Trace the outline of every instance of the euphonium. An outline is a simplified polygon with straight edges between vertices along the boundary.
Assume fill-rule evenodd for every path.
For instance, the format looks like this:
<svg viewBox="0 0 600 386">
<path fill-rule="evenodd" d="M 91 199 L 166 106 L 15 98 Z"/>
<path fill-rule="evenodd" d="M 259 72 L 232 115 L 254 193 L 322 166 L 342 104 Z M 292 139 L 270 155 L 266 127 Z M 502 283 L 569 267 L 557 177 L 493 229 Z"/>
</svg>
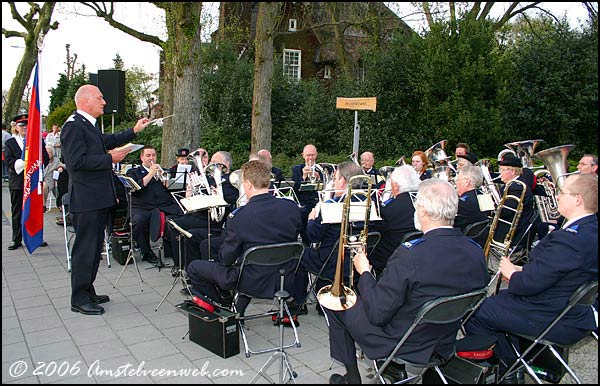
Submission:
<svg viewBox="0 0 600 386">
<path fill-rule="evenodd" d="M 350 178 L 347 184 L 347 190 L 344 202 L 340 227 L 340 237 L 338 247 L 338 257 L 333 284 L 321 288 L 317 295 L 317 299 L 322 306 L 331 310 L 339 311 L 349 309 L 356 303 L 357 297 L 355 292 L 349 287 L 344 286 L 343 282 L 344 260 L 345 253 L 347 249 L 350 251 L 351 257 L 361 250 L 366 251 L 368 235 L 368 225 L 370 217 L 371 197 L 371 191 L 370 176 L 364 175 L 358 175 Z M 353 191 L 353 186 L 361 187 L 367 185 L 366 196 L 366 201 L 354 204 L 363 205 L 365 212 L 363 229 L 358 237 L 352 235 L 351 226 L 349 226 L 352 203 L 352 197 L 357 194 L 356 188 Z M 352 285 L 353 279 L 353 268 L 351 263 L 350 270 L 350 286 Z M 364 192 L 364 189 L 357 190 Z"/>
<path fill-rule="evenodd" d="M 442 140 L 435 144 L 425 151 L 426 158 L 431 161 L 433 170 L 433 177 L 439 178 L 447 181 L 451 181 L 456 173 L 452 165 L 448 162 L 449 158 L 446 154 L 444 150 L 447 140 Z"/>
<path fill-rule="evenodd" d="M 223 198 L 223 193 L 221 180 L 222 174 L 226 174 L 228 170 L 227 166 L 221 163 L 212 163 L 206 166 L 205 173 L 207 175 L 212 176 L 215 182 L 216 190 L 216 194 Z M 215 208 L 211 208 L 211 217 L 213 221 L 218 222 L 222 221 L 225 213 L 225 207 L 219 207 Z"/>
<path fill-rule="evenodd" d="M 505 186 L 504 193 L 496 209 L 494 217 L 490 228 L 488 237 L 484 247 L 484 254 L 489 262 L 489 252 L 493 249 L 497 257 L 508 256 L 510 253 L 510 249 L 523 209 L 523 203 L 527 187 L 525 183 L 516 179 L 508 182 Z M 499 241 L 495 240 L 495 233 L 499 222 L 509 225 L 509 229 L 503 241 Z M 512 184 L 517 184 L 521 186 L 521 193 L 519 197 L 508 193 L 509 189 Z M 512 221 L 500 218 L 504 208 L 512 213 Z M 516 209 L 506 205 L 507 201 L 516 201 Z"/>
<path fill-rule="evenodd" d="M 234 186 L 239 192 L 238 196 L 238 200 L 236 202 L 236 207 L 240 207 L 246 204 L 248 200 L 243 187 L 241 175 L 242 173 L 241 168 L 230 173 L 229 180 L 232 186 Z"/>
<path fill-rule="evenodd" d="M 568 155 L 575 146 L 571 145 L 564 145 L 548 149 L 535 153 L 533 157 L 542 161 L 546 169 L 538 170 L 534 173 L 538 178 L 537 184 L 542 186 L 545 190 L 546 196 L 535 195 L 536 206 L 542 222 L 555 222 L 560 216 L 558 209 L 558 203 L 556 199 L 556 190 L 561 188 L 562 184 L 563 178 L 568 172 Z M 546 178 L 540 178 L 550 173 L 552 181 Z"/>
</svg>

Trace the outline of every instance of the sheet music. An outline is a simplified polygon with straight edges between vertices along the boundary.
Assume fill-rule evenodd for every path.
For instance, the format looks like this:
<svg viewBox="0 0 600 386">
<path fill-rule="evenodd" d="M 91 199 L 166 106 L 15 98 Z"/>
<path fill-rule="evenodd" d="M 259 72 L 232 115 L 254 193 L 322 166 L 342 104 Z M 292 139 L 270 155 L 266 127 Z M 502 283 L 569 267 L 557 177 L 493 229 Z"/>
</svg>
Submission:
<svg viewBox="0 0 600 386">
<path fill-rule="evenodd" d="M 174 197 L 184 213 L 188 213 L 206 209 L 226 206 L 230 206 L 224 199 L 217 195 L 205 195 L 201 194 L 186 198 L 184 193 L 178 193 L 172 192 L 173 197 Z"/>
<path fill-rule="evenodd" d="M 129 188 L 133 191 L 137 191 L 141 189 L 139 185 L 135 180 L 130 177 L 122 175 L 117 174 L 117 176 L 120 182 L 124 185 Z"/>
<path fill-rule="evenodd" d="M 145 146 L 141 144 L 137 144 L 129 143 L 115 149 L 116 150 L 128 150 L 128 154 L 129 153 L 139 150 Z"/>
<path fill-rule="evenodd" d="M 184 183 L 184 181 L 186 174 L 190 172 L 191 170 L 192 165 L 187 164 L 178 164 L 177 166 L 176 175 L 174 183 Z"/>
<path fill-rule="evenodd" d="M 480 210 L 481 211 L 494 211 L 495 209 L 495 205 L 491 195 L 492 194 L 478 194 L 477 197 L 478 202 Z"/>
<path fill-rule="evenodd" d="M 320 202 L 321 209 L 322 223 L 341 223 L 344 202 Z M 349 222 L 355 222 L 364 221 L 366 202 L 351 202 L 349 213 Z M 377 221 L 382 220 L 378 214 L 374 205 L 371 205 L 369 217 L 369 221 Z"/>
</svg>

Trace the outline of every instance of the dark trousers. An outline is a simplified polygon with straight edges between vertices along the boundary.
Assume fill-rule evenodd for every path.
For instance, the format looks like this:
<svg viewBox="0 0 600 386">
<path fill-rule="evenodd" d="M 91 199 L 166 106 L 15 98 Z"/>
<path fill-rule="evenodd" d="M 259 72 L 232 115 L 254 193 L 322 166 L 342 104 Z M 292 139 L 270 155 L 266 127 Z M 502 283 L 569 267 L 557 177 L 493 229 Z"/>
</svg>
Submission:
<svg viewBox="0 0 600 386">
<path fill-rule="evenodd" d="M 73 225 L 75 229 L 76 233 L 75 241 L 73 245 L 71 267 L 71 287 L 72 291 L 71 298 L 71 306 L 80 306 L 91 302 L 91 296 L 96 295 L 93 284 L 95 280 L 99 266 L 104 238 L 104 234 L 107 224 L 110 208 L 106 208 L 98 210 L 74 213 L 71 213 Z"/>
<path fill-rule="evenodd" d="M 150 222 L 152 211 L 137 208 L 133 208 L 133 217 L 132 215 L 133 225 L 132 229 L 133 231 L 133 238 L 140 250 L 142 256 L 150 251 L 150 241 L 149 237 L 150 227 Z"/>
<path fill-rule="evenodd" d="M 22 229 L 21 220 L 22 214 L 23 192 L 23 188 L 18 190 L 10 190 L 11 207 L 12 219 L 12 241 L 16 243 L 22 243 Z"/>
</svg>

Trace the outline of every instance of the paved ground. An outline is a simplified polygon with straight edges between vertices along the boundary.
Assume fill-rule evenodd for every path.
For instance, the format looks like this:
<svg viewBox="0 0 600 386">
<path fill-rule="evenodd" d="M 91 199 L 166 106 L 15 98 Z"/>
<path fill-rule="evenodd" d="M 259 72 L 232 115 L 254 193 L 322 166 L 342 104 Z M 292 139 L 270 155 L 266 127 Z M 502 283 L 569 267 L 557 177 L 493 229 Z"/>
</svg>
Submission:
<svg viewBox="0 0 600 386">
<path fill-rule="evenodd" d="M 246 358 L 243 353 L 227 359 L 220 358 L 183 336 L 188 332 L 188 317 L 174 308 L 186 298 L 178 290 L 183 286 L 179 283 L 156 312 L 156 306 L 171 287 L 173 280 L 168 269 L 158 270 L 138 260 L 144 282 L 140 292 L 140 284 L 132 264 L 127 268 L 117 286 L 112 288 L 123 266 L 113 260 L 111 269 L 107 267 L 106 260 L 102 260 L 96 283 L 98 293 L 110 295 L 111 301 L 105 304 L 106 313 L 101 316 L 86 316 L 70 311 L 70 285 L 62 227 L 56 226 L 54 218 L 60 214 L 56 209 L 46 214 L 44 235 L 49 247 L 37 249 L 31 256 L 24 247 L 13 251 L 6 250 L 11 238 L 10 215 L 10 200 L 7 187 L 3 182 L 2 198 L 2 383 L 249 383 L 268 358 L 269 353 Z M 318 316 L 313 306 L 309 308 L 309 314 L 301 317 L 299 330 L 302 346 L 286 349 L 297 376 L 296 383 L 326 383 L 331 373 L 341 371 L 336 362 L 330 371 L 328 332 L 324 319 Z M 585 383 L 597 383 L 598 353 L 596 340 L 588 339 L 570 353 L 570 361 Z M 254 321 L 249 323 L 249 339 L 252 346 L 278 342 L 278 329 L 269 322 Z M 360 361 L 364 381 L 373 373 L 367 361 Z M 271 303 L 264 302 L 250 305 L 249 311 L 269 308 Z M 266 371 L 277 380 L 278 370 L 277 362 Z M 291 330 L 285 329 L 286 338 L 291 337 Z M 562 382 L 572 383 L 567 375 Z M 257 383 L 267 383 L 262 377 Z"/>
</svg>

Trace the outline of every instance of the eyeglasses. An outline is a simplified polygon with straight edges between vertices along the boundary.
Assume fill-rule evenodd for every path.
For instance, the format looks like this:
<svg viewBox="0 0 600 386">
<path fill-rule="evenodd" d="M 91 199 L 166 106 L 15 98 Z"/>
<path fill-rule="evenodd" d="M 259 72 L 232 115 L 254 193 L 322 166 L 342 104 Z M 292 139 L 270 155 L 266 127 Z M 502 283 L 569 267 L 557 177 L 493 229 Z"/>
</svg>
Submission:
<svg viewBox="0 0 600 386">
<path fill-rule="evenodd" d="M 564 191 L 559 189 L 558 191 L 557 189 L 557 195 L 572 195 L 570 196 L 581 195 L 578 193 L 573 193 Z"/>
</svg>

